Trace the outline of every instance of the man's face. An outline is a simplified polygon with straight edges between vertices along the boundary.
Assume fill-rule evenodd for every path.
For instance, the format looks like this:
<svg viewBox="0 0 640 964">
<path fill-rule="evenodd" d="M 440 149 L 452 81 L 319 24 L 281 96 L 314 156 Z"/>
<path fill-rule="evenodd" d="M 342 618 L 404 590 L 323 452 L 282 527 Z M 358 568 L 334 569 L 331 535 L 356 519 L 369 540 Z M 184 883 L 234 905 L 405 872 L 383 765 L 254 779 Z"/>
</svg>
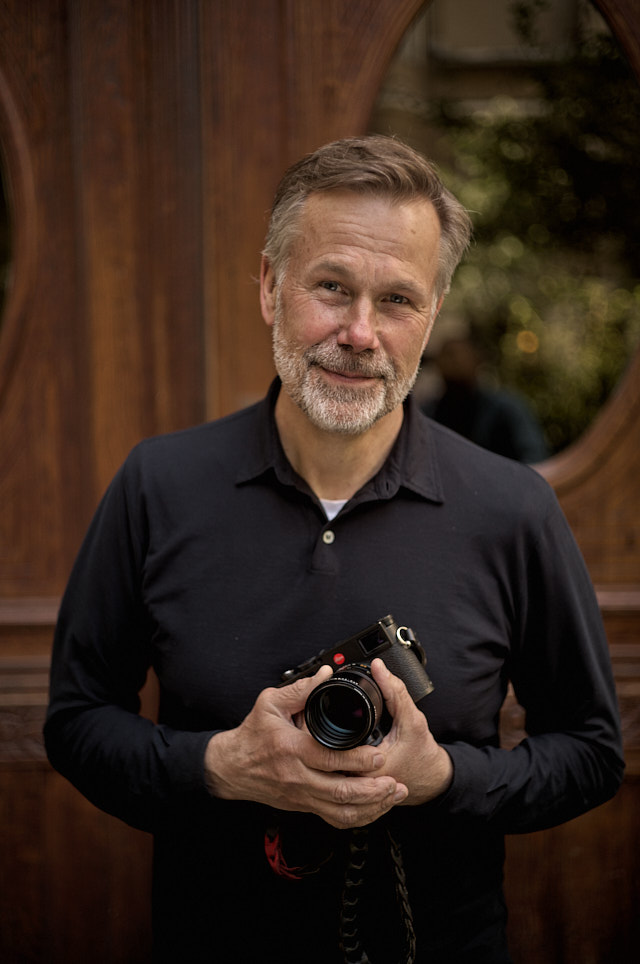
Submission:
<svg viewBox="0 0 640 964">
<path fill-rule="evenodd" d="M 270 265 L 262 263 L 261 296 L 264 319 L 273 326 L 274 361 L 285 392 L 315 426 L 326 431 L 355 435 L 367 431 L 377 420 L 399 407 L 413 385 L 437 310 L 434 285 L 437 274 L 440 232 L 438 216 L 429 202 L 396 203 L 347 191 L 312 194 L 302 212 L 298 239 L 293 243 L 285 275 L 275 280 Z"/>
</svg>

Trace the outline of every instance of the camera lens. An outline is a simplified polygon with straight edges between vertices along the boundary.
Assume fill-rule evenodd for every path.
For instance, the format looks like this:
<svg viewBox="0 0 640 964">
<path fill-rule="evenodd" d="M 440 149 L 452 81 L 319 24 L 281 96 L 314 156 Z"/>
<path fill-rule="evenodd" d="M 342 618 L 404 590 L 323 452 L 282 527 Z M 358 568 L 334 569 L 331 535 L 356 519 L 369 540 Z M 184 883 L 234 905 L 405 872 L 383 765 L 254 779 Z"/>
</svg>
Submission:
<svg viewBox="0 0 640 964">
<path fill-rule="evenodd" d="M 333 749 L 349 749 L 366 743 L 379 721 L 383 707 L 382 695 L 367 666 L 352 666 L 339 671 L 311 692 L 305 708 L 305 717 L 308 729 L 318 742 Z"/>
</svg>

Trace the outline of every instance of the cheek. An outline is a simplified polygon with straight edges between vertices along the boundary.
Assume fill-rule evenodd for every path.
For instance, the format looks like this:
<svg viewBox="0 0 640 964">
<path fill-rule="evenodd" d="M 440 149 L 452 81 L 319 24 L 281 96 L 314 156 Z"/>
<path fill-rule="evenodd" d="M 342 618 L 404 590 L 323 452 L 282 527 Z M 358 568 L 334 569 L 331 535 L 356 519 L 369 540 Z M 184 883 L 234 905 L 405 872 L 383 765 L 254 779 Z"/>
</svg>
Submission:
<svg viewBox="0 0 640 964">
<path fill-rule="evenodd" d="M 426 336 L 422 333 L 397 332 L 380 340 L 386 353 L 404 373 L 413 372 L 418 367 L 423 353 Z"/>
<path fill-rule="evenodd" d="M 326 306 L 304 295 L 298 295 L 290 293 L 285 297 L 283 292 L 281 322 L 283 329 L 288 338 L 305 347 L 320 343 L 337 330 L 335 311 Z"/>
</svg>

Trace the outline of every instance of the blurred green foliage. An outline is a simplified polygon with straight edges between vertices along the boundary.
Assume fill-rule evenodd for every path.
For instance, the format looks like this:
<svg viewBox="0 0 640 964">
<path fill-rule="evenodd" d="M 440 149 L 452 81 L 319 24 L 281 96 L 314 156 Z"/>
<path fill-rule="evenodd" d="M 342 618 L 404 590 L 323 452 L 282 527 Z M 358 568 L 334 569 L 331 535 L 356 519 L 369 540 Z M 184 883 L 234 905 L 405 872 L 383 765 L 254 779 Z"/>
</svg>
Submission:
<svg viewBox="0 0 640 964">
<path fill-rule="evenodd" d="M 448 184 L 474 216 L 475 244 L 455 278 L 447 309 L 465 318 L 489 359 L 488 368 L 495 382 L 527 395 L 542 424 L 552 452 L 574 441 L 593 419 L 618 382 L 640 337 L 640 207 L 636 200 L 640 146 L 640 88 L 609 32 L 582 32 L 579 23 L 572 47 L 565 57 L 545 62 L 532 56 L 527 69 L 535 79 L 539 95 L 524 102 L 501 96 L 480 106 L 446 100 L 437 107 L 437 123 L 446 131 L 454 160 L 447 174 Z M 523 40 L 534 49 L 536 17 L 545 4 L 544 0 L 514 3 L 514 18 Z"/>
</svg>

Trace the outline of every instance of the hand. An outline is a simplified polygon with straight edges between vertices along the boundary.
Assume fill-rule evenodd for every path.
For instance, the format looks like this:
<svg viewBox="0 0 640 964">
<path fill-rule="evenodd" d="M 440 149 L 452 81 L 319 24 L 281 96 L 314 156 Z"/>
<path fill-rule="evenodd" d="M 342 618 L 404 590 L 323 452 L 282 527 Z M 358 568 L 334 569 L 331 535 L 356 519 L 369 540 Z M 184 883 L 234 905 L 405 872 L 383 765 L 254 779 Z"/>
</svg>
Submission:
<svg viewBox="0 0 640 964">
<path fill-rule="evenodd" d="M 374 659 L 371 666 L 373 676 L 384 696 L 387 708 L 393 719 L 392 727 L 378 748 L 386 756 L 386 763 L 380 772 L 391 775 L 408 788 L 408 794 L 403 803 L 413 805 L 425 803 L 442 794 L 449 786 L 453 776 L 453 764 L 446 750 L 436 742 L 429 728 L 426 717 L 417 708 L 409 694 L 403 681 L 389 672 L 381 659 Z"/>
<path fill-rule="evenodd" d="M 224 799 L 251 800 L 279 809 L 314 813 L 338 829 L 364 826 L 374 821 L 407 796 L 407 788 L 389 773 L 382 747 L 364 746 L 345 751 L 325 748 L 304 729 L 296 725 L 295 718 L 301 712 L 312 689 L 331 675 L 330 667 L 322 667 L 314 677 L 302 679 L 284 688 L 268 688 L 260 693 L 251 711 L 237 728 L 216 734 L 209 742 L 205 755 L 205 781 L 211 795 Z"/>
</svg>

